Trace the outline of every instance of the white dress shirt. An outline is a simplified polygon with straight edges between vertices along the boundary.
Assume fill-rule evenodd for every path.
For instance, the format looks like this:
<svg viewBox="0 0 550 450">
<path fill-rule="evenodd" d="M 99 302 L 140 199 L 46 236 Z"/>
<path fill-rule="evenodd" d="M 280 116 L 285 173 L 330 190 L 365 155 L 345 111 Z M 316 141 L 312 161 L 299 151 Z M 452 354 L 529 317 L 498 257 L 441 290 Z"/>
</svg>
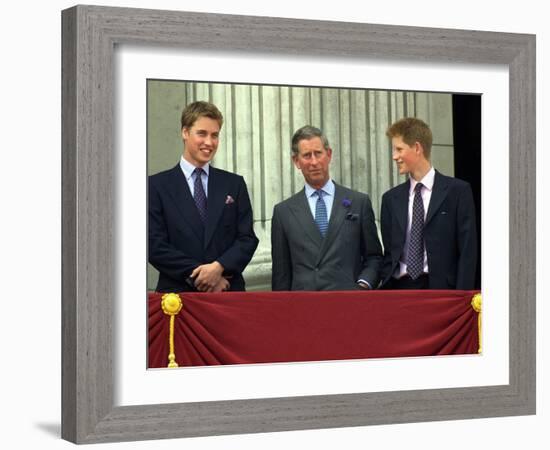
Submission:
<svg viewBox="0 0 550 450">
<path fill-rule="evenodd" d="M 410 232 L 412 224 L 413 204 L 415 193 L 415 187 L 419 183 L 410 176 L 410 185 L 408 205 L 408 214 L 406 235 L 405 244 L 402 252 L 400 258 L 399 268 L 394 275 L 395 278 L 401 278 L 407 274 L 407 267 L 406 262 L 410 239 Z M 424 220 L 426 219 L 433 188 L 435 176 L 435 171 L 433 167 L 427 173 L 420 181 L 423 186 L 421 190 L 421 194 L 424 208 Z M 428 274 L 429 270 L 427 259 L 426 247 L 424 245 L 424 265 L 423 272 Z"/>
<path fill-rule="evenodd" d="M 189 162 L 182 156 L 180 162 L 180 167 L 183 173 L 187 182 L 192 196 L 194 196 L 194 184 L 196 175 L 194 174 L 195 166 Z M 208 197 L 208 186 L 209 166 L 209 162 L 202 167 L 206 176 L 201 176 L 201 180 L 206 197 Z"/>
</svg>

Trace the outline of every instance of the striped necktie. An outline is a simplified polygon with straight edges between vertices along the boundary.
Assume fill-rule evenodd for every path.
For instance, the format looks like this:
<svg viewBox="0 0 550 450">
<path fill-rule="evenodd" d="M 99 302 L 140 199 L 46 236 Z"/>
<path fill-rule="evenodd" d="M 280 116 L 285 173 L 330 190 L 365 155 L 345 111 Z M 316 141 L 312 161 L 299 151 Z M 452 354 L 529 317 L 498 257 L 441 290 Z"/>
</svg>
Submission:
<svg viewBox="0 0 550 450">
<path fill-rule="evenodd" d="M 323 199 L 324 190 L 320 189 L 315 192 L 318 197 L 316 202 L 315 213 L 315 222 L 322 236 L 325 237 L 328 227 L 328 219 L 326 205 Z"/>
</svg>

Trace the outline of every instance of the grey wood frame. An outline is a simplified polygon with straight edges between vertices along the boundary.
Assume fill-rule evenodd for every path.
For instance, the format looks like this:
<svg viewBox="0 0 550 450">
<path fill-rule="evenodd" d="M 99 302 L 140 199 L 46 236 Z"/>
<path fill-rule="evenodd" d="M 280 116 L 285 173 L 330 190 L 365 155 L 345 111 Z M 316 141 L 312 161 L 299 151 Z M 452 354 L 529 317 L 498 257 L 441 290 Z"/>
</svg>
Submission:
<svg viewBox="0 0 550 450">
<path fill-rule="evenodd" d="M 350 23 L 88 6 L 76 6 L 62 12 L 62 256 L 62 438 L 78 443 L 89 443 L 275 431 L 534 414 L 536 386 L 535 365 L 535 35 Z M 508 385 L 424 390 L 133 406 L 114 407 L 112 351 L 114 298 L 113 224 L 114 208 L 114 136 L 113 121 L 114 77 L 113 54 L 116 43 L 182 47 L 191 49 L 254 52 L 266 54 L 322 56 L 334 58 L 373 58 L 508 65 L 510 80 L 510 225 L 510 301 L 509 381 Z"/>
</svg>

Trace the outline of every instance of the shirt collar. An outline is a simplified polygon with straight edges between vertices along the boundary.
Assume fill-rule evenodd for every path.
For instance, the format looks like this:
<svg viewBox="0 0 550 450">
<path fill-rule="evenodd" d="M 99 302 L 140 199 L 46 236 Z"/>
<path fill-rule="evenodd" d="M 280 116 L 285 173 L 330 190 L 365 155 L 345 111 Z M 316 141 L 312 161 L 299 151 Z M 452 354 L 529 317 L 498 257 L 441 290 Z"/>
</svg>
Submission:
<svg viewBox="0 0 550 450">
<path fill-rule="evenodd" d="M 422 183 L 424 187 L 430 191 L 433 189 L 434 182 L 435 176 L 435 170 L 432 166 L 426 175 L 418 182 L 411 177 L 409 175 L 410 183 L 410 191 L 411 195 L 415 190 L 415 186 L 420 182 L 421 183 Z"/>
<path fill-rule="evenodd" d="M 327 182 L 321 189 L 326 195 L 334 196 L 335 189 L 335 185 L 331 179 L 330 178 Z M 311 186 L 307 183 L 305 183 L 305 189 L 306 197 L 308 198 L 312 196 L 317 190 Z"/>
<path fill-rule="evenodd" d="M 190 179 L 193 173 L 196 168 L 196 166 L 195 166 L 189 162 L 182 156 L 180 160 L 180 167 L 184 174 L 186 178 L 186 179 Z M 208 177 L 209 171 L 210 163 L 206 163 L 202 168 Z"/>
</svg>

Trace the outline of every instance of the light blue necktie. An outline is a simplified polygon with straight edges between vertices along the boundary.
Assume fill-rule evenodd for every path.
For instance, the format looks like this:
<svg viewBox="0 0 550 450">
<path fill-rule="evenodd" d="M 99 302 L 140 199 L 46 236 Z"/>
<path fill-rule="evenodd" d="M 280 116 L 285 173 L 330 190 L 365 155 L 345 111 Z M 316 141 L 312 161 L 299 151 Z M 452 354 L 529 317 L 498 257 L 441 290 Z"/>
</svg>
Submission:
<svg viewBox="0 0 550 450">
<path fill-rule="evenodd" d="M 325 236 L 328 228 L 328 219 L 326 205 L 323 199 L 324 190 L 318 189 L 315 193 L 318 197 L 316 204 L 315 211 L 315 222 L 320 232 L 323 237 Z"/>
</svg>

